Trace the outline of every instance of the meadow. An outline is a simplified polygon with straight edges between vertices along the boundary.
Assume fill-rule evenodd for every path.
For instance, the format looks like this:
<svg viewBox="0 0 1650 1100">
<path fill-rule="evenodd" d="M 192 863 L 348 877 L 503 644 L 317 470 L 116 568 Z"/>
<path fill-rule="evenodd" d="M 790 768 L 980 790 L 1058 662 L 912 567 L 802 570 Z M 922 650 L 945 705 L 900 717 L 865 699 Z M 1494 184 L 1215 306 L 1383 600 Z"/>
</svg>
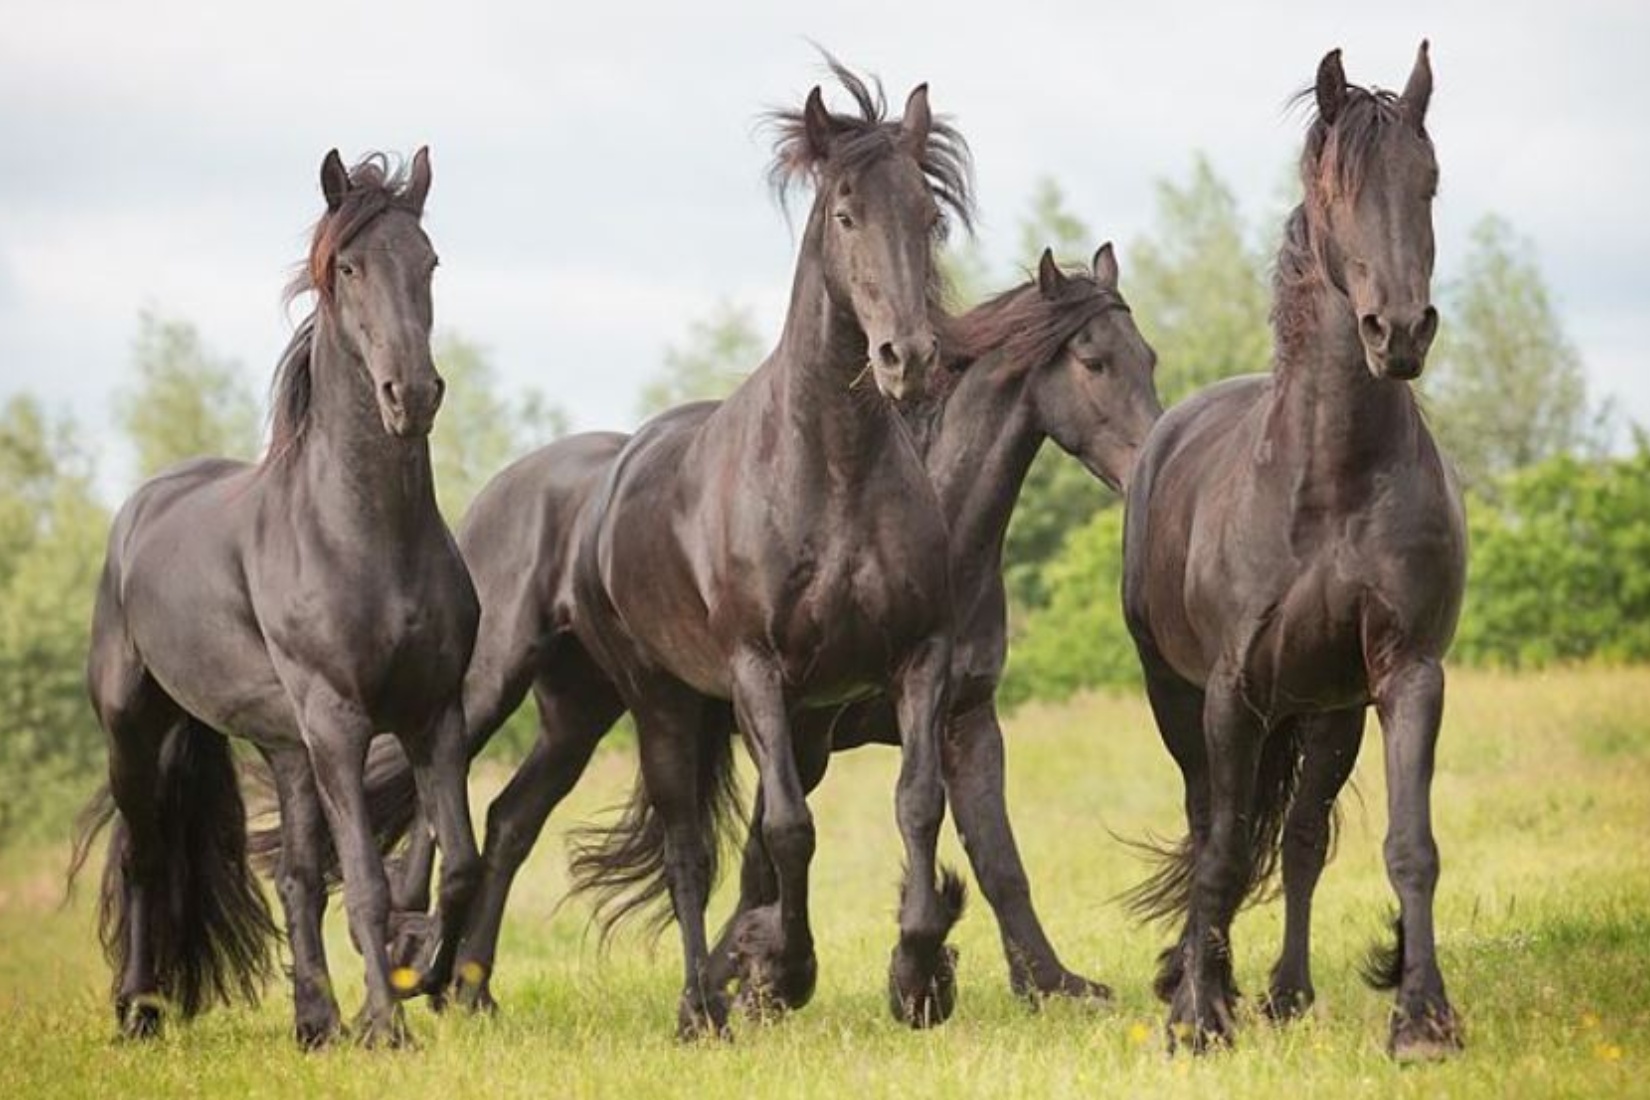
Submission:
<svg viewBox="0 0 1650 1100">
<path fill-rule="evenodd" d="M 1357 969 L 1393 907 L 1380 855 L 1386 817 L 1376 727 L 1371 721 L 1339 848 L 1318 892 L 1314 958 L 1318 1002 L 1310 1019 L 1276 1030 L 1255 1014 L 1251 998 L 1237 1050 L 1202 1059 L 1166 1056 L 1149 976 L 1167 931 L 1133 924 L 1112 897 L 1142 876 L 1142 864 L 1115 836 L 1179 833 L 1179 776 L 1158 743 L 1143 701 L 1132 693 L 1087 695 L 1057 706 L 1027 705 L 1007 721 L 1011 809 L 1044 921 L 1068 964 L 1116 988 L 1111 1008 L 1055 1003 L 1033 1013 L 1010 994 L 991 912 L 976 895 L 953 940 L 962 949 L 958 1014 L 943 1028 L 916 1034 L 895 1024 L 885 1009 L 885 967 L 893 939 L 899 848 L 891 806 L 896 753 L 871 747 L 840 757 L 813 803 L 820 835 L 813 894 L 821 973 L 817 997 L 802 1013 L 766 1026 L 739 1021 L 733 1043 L 681 1046 L 672 1038 L 680 958 L 673 929 L 654 946 L 632 932 L 602 956 L 578 901 L 563 906 L 565 827 L 620 802 L 634 777 L 632 749 L 620 743 L 601 753 L 523 872 L 506 925 L 495 988 L 503 1009 L 493 1020 L 410 1008 L 417 1049 L 375 1053 L 345 1046 L 306 1056 L 290 1042 L 290 994 L 276 984 L 259 1008 L 218 1009 L 146 1046 L 114 1042 L 106 969 L 94 939 L 94 882 L 61 906 L 66 843 L 0 850 L 0 1096 L 624 1096 L 677 1095 L 822 1096 L 1650 1096 L 1650 669 L 1585 667 L 1524 674 L 1453 671 L 1433 799 L 1444 868 L 1437 911 L 1442 967 L 1468 1035 L 1465 1053 L 1445 1065 L 1399 1068 L 1383 1052 L 1389 998 L 1363 987 Z M 1238 981 L 1251 994 L 1261 991 L 1281 936 L 1281 903 L 1246 910 L 1233 931 Z M 360 969 L 335 902 L 329 914 L 329 954 L 347 1018 L 361 1001 Z M 483 762 L 472 782 L 479 812 L 505 775 L 498 762 Z M 726 882 L 711 913 L 718 920 L 732 902 Z M 960 846 L 947 834 L 944 858 L 963 865 Z"/>
</svg>

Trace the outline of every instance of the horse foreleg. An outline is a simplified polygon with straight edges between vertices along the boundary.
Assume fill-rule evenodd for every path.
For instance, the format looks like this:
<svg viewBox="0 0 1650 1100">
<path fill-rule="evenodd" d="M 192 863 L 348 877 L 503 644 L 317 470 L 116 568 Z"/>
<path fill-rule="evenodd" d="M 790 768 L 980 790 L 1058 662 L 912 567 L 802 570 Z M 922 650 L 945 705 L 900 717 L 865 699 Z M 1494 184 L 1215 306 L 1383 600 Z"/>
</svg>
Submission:
<svg viewBox="0 0 1650 1100">
<path fill-rule="evenodd" d="M 747 947 L 759 947 L 770 938 L 764 918 L 778 911 L 779 883 L 773 861 L 764 843 L 761 825 L 765 809 L 764 789 L 759 785 L 755 794 L 746 842 L 742 855 L 739 899 L 711 951 L 711 982 L 721 988 L 737 978 L 741 981 L 740 1004 L 760 1019 L 768 1007 L 790 1010 L 801 1008 L 805 1002 L 781 1001 L 779 992 L 748 970 Z M 803 792 L 809 795 L 824 778 L 832 751 L 831 734 L 835 710 L 804 712 L 793 719 L 795 757 Z"/>
<path fill-rule="evenodd" d="M 938 833 L 945 812 L 941 743 L 948 705 L 951 646 L 944 636 L 934 636 L 917 648 L 894 683 L 892 694 L 901 735 L 902 757 L 896 795 L 896 814 L 906 853 L 906 874 L 901 893 L 900 937 L 890 963 L 889 1004 L 896 1017 L 914 1027 L 932 1026 L 948 1018 L 955 1005 L 955 950 L 944 941 L 961 913 L 963 893 L 962 881 L 949 871 L 941 884 L 936 855 Z"/>
<path fill-rule="evenodd" d="M 1013 834 L 1006 807 L 1003 741 L 995 706 L 989 702 L 953 719 L 943 745 L 942 763 L 949 800 L 967 854 L 979 884 L 998 921 L 1013 991 L 1023 997 L 1065 996 L 1109 1001 L 1112 990 L 1063 967 L 1033 907 L 1029 882 Z"/>
<path fill-rule="evenodd" d="M 1389 1042 L 1389 1051 L 1401 1061 L 1445 1057 L 1462 1046 L 1460 1030 L 1448 1000 L 1436 956 L 1432 903 L 1439 874 L 1439 856 L 1431 825 L 1430 790 L 1443 705 L 1444 672 L 1436 661 L 1427 660 L 1404 666 L 1388 675 L 1376 690 L 1376 703 L 1383 730 L 1389 820 L 1384 852 L 1390 881 L 1400 899 L 1399 939 L 1385 983 L 1398 986 Z"/>
<path fill-rule="evenodd" d="M 322 929 L 326 898 L 321 866 L 326 827 L 308 754 L 300 747 L 264 753 L 278 788 L 282 838 L 280 864 L 276 873 L 277 890 L 284 910 L 292 964 L 296 1038 L 301 1047 L 312 1050 L 333 1041 L 341 1032 L 340 1012 L 329 975 Z"/>
<path fill-rule="evenodd" d="M 801 1005 L 811 998 L 818 975 L 808 911 L 808 870 L 815 848 L 815 829 L 797 764 L 784 691 L 778 668 L 762 656 L 746 653 L 733 663 L 735 721 L 756 757 L 762 796 L 762 818 L 752 826 L 759 829 L 775 874 L 777 905 L 747 911 L 733 935 L 737 965 L 746 980 L 746 995 L 759 1007 L 769 997 L 778 1005 Z"/>
<path fill-rule="evenodd" d="M 409 1040 L 404 1013 L 392 987 L 387 949 L 390 891 L 382 857 L 377 850 L 364 792 L 364 764 L 373 728 L 359 705 L 317 688 L 302 708 L 302 728 L 319 792 L 340 861 L 350 931 L 364 962 L 367 1000 L 357 1021 L 357 1040 L 366 1045 L 400 1046 Z"/>
<path fill-rule="evenodd" d="M 1270 975 L 1268 996 L 1262 1008 L 1272 1019 L 1282 1021 L 1300 1015 L 1312 1004 L 1316 994 L 1310 977 L 1310 928 L 1313 896 L 1328 855 L 1335 802 L 1355 766 L 1363 734 L 1364 711 L 1363 707 L 1302 717 L 1300 780 L 1285 822 L 1282 840 L 1282 873 L 1285 896 L 1285 920 L 1283 949 Z"/>
<path fill-rule="evenodd" d="M 1235 1026 L 1230 938 L 1230 928 L 1250 877 L 1251 858 L 1249 824 L 1265 727 L 1242 696 L 1238 677 L 1229 673 L 1213 675 L 1206 689 L 1204 723 L 1209 769 L 1209 833 L 1198 854 L 1186 929 L 1181 948 L 1184 960 L 1180 982 L 1171 1002 L 1167 1036 L 1171 1050 L 1178 1041 L 1189 1041 L 1194 1052 L 1229 1043 Z"/>
</svg>

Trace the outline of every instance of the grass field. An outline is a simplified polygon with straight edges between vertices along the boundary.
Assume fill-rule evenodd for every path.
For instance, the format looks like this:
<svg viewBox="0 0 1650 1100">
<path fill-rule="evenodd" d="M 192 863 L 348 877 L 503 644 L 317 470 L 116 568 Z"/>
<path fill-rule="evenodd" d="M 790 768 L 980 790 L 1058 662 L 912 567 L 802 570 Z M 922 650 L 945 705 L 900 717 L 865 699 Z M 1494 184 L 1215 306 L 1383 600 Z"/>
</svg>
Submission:
<svg viewBox="0 0 1650 1100">
<path fill-rule="evenodd" d="M 1138 698 L 1105 696 L 1020 712 L 1009 721 L 1011 805 L 1044 920 L 1067 962 L 1119 990 L 1110 1011 L 1060 1004 L 1032 1014 L 1010 995 L 990 910 L 975 896 L 954 940 L 962 948 L 960 1007 L 950 1024 L 925 1034 L 899 1028 L 885 1010 L 884 971 L 892 941 L 899 848 L 892 820 L 893 751 L 870 749 L 839 758 L 814 804 L 820 834 L 813 893 L 821 972 L 818 996 L 803 1012 L 769 1027 L 740 1023 L 734 1043 L 681 1047 L 672 1039 L 679 957 L 673 930 L 653 949 L 632 936 L 601 958 L 577 904 L 554 910 L 563 885 L 562 828 L 621 799 L 633 775 L 629 750 L 603 753 L 525 870 L 507 923 L 495 987 L 504 1009 L 495 1021 L 411 1012 L 418 1050 L 376 1053 L 346 1047 L 304 1056 L 290 1042 L 290 994 L 275 986 L 261 1008 L 218 1010 L 148 1046 L 113 1043 L 106 970 L 95 944 L 90 884 L 60 910 L 63 847 L 0 853 L 0 1097 L 51 1096 L 883 1096 L 1608 1096 L 1650 1093 L 1650 670 L 1584 669 L 1520 676 L 1457 671 L 1452 679 L 1434 801 L 1444 868 L 1437 906 L 1441 956 L 1452 998 L 1467 1024 L 1467 1052 L 1447 1065 L 1398 1069 L 1382 1053 L 1388 998 L 1362 987 L 1356 969 L 1393 905 L 1380 860 L 1385 802 L 1372 722 L 1338 856 L 1324 877 L 1317 907 L 1314 1018 L 1280 1031 L 1249 1014 L 1236 1051 L 1200 1060 L 1165 1057 L 1149 978 L 1165 932 L 1133 926 L 1109 898 L 1141 875 L 1141 864 L 1108 833 L 1178 832 L 1179 782 Z M 1281 906 L 1268 904 L 1241 916 L 1234 935 L 1240 985 L 1260 991 L 1281 935 Z M 347 1018 L 360 1002 L 360 966 L 333 906 L 330 955 Z M 489 792 L 502 777 L 483 769 L 475 789 Z M 947 836 L 946 858 L 961 864 L 960 847 Z M 711 913 L 718 920 L 730 902 L 725 889 Z"/>
</svg>

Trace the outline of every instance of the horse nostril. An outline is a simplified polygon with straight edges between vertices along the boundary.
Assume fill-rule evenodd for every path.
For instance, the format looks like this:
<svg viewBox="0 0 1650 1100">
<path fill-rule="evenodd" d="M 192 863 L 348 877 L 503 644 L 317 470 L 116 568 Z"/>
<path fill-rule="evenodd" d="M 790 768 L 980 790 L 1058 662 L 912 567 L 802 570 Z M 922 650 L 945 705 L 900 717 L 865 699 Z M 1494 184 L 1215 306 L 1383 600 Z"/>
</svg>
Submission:
<svg viewBox="0 0 1650 1100">
<path fill-rule="evenodd" d="M 387 380 L 382 383 L 380 388 L 384 401 L 392 408 L 399 409 L 402 405 L 402 399 L 400 391 L 395 382 Z"/>
<path fill-rule="evenodd" d="M 1424 311 L 1420 323 L 1417 327 L 1416 336 L 1418 343 L 1423 347 L 1429 346 L 1437 331 L 1439 320 L 1439 314 L 1435 308 L 1429 305 Z"/>
<path fill-rule="evenodd" d="M 1362 337 L 1366 344 L 1377 350 L 1385 349 L 1389 341 L 1391 332 L 1390 327 L 1385 320 L 1374 314 L 1365 314 L 1360 321 L 1360 329 Z"/>
<path fill-rule="evenodd" d="M 877 350 L 878 357 L 885 367 L 894 367 L 900 365 L 901 357 L 896 346 L 891 340 L 881 344 Z"/>
</svg>

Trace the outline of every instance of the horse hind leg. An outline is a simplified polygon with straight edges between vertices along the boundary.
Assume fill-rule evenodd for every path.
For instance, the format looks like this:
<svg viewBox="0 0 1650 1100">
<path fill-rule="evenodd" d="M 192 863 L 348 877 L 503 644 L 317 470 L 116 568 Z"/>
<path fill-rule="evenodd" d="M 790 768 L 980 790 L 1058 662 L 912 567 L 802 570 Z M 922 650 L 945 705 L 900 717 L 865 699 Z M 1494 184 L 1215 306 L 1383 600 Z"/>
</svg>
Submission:
<svg viewBox="0 0 1650 1100">
<path fill-rule="evenodd" d="M 1268 995 L 1261 1008 L 1275 1021 L 1285 1021 L 1303 1014 L 1316 999 L 1310 972 L 1310 928 L 1314 893 L 1332 846 L 1336 800 L 1355 766 L 1364 731 L 1364 711 L 1362 707 L 1302 718 L 1300 780 L 1282 830 L 1282 870 L 1285 905 L 1284 939 L 1280 955 L 1270 974 Z"/>
<path fill-rule="evenodd" d="M 582 651 L 569 648 L 553 669 L 546 670 L 533 685 L 541 732 L 530 753 L 488 809 L 480 891 L 458 953 L 455 990 L 459 1002 L 475 1010 L 492 1011 L 496 1006 L 490 987 L 506 903 L 515 876 L 537 842 L 549 815 L 581 778 L 597 745 L 624 710 L 616 691 Z"/>
</svg>

